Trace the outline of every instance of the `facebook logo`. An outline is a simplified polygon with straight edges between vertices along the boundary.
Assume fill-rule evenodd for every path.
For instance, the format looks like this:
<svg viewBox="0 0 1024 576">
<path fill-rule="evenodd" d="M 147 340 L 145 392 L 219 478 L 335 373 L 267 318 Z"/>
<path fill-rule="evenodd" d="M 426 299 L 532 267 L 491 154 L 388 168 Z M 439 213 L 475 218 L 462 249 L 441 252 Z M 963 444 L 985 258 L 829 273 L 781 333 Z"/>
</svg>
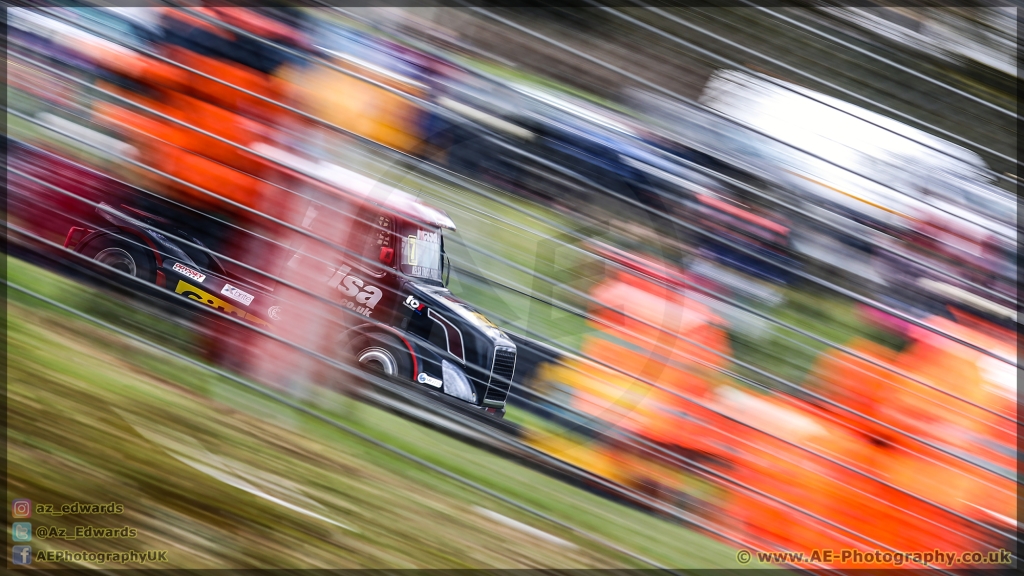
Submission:
<svg viewBox="0 0 1024 576">
<path fill-rule="evenodd" d="M 16 565 L 24 565 L 31 564 L 32 560 L 32 551 L 31 546 L 12 546 L 12 562 Z"/>
</svg>

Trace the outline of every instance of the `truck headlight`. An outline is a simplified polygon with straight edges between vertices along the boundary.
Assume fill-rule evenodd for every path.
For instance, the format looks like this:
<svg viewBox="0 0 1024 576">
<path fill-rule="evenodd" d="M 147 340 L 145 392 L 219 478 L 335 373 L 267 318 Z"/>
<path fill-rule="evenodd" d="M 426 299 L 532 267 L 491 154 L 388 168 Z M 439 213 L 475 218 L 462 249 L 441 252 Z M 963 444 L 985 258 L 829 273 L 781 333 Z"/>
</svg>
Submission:
<svg viewBox="0 0 1024 576">
<path fill-rule="evenodd" d="M 465 401 L 475 404 L 477 399 L 474 388 L 461 368 L 447 360 L 442 360 L 443 392 Z"/>
</svg>

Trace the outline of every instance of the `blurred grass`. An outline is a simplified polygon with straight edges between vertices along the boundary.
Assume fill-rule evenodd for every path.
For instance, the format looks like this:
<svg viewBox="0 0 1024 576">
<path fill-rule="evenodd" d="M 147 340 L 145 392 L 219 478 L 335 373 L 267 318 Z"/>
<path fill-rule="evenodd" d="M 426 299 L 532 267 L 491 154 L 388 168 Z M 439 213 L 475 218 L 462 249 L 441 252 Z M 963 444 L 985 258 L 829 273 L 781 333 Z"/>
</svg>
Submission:
<svg viewBox="0 0 1024 576">
<path fill-rule="evenodd" d="M 32 521 L 62 527 L 90 524 L 108 527 L 132 526 L 140 532 L 135 540 L 33 541 L 34 549 L 108 551 L 153 549 L 170 550 L 170 566 L 186 568 L 319 567 L 465 568 L 470 567 L 631 567 L 635 562 L 467 488 L 221 378 L 83 322 L 10 290 L 8 317 L 8 498 L 28 497 L 37 503 L 120 502 L 126 507 L 123 516 L 36 518 Z M 737 567 L 730 548 L 683 528 L 588 493 L 375 408 L 320 391 L 318 409 L 366 433 L 672 567 Z M 9 280 L 74 306 L 88 304 L 93 311 L 123 310 L 124 304 L 19 261 L 8 259 Z M 578 544 L 578 548 L 564 547 L 498 523 L 474 510 L 475 504 Z M 254 490 L 321 516 L 315 519 L 257 495 Z M 353 533 L 323 518 L 357 529 Z"/>
<path fill-rule="evenodd" d="M 552 254 L 546 253 L 559 242 L 572 240 L 562 238 L 559 231 L 527 215 L 538 212 L 570 229 L 575 226 L 559 216 L 530 203 L 507 196 L 506 200 L 527 208 L 525 214 L 478 195 L 462 192 L 455 202 L 441 194 L 433 193 L 433 203 L 447 210 L 459 227 L 446 244 L 455 265 L 450 287 L 453 292 L 485 310 L 490 310 L 545 337 L 575 349 L 579 349 L 583 336 L 591 331 L 582 317 L 559 311 L 554 307 L 500 286 L 480 282 L 459 273 L 461 268 L 544 298 L 586 309 L 588 303 L 559 287 L 532 275 L 531 271 L 547 276 L 556 282 L 586 293 L 592 283 L 587 265 L 596 261 L 566 247 L 560 247 Z M 472 250 L 468 246 L 480 248 L 521 267 L 524 271 Z M 456 206 L 456 202 L 476 209 L 487 217 L 473 216 L 467 209 Z M 448 189 L 447 194 L 459 194 L 456 190 Z M 510 327 L 514 332 L 523 333 L 521 329 Z M 537 231 L 529 232 L 514 225 Z"/>
<path fill-rule="evenodd" d="M 840 344 L 846 344 L 856 338 L 862 338 L 897 350 L 904 344 L 897 337 L 867 323 L 858 311 L 855 303 L 839 296 L 813 291 L 790 288 L 784 291 L 786 301 L 770 311 L 775 318 L 810 333 Z M 792 382 L 803 384 L 822 353 L 832 349 L 826 345 L 777 325 L 773 325 L 766 334 L 758 338 L 752 338 L 736 331 L 729 333 L 734 355 L 737 359 L 765 369 Z M 774 387 L 778 384 L 745 368 L 735 367 L 737 372 Z"/>
</svg>

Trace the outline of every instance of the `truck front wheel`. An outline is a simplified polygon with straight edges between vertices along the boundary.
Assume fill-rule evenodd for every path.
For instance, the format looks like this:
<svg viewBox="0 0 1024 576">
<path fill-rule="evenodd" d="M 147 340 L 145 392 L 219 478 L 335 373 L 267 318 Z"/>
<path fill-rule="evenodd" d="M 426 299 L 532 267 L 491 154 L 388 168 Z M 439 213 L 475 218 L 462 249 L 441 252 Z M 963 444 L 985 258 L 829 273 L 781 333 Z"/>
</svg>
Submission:
<svg viewBox="0 0 1024 576">
<path fill-rule="evenodd" d="M 356 338 L 351 347 L 354 361 L 361 369 L 390 377 L 406 379 L 411 379 L 411 362 L 407 351 L 398 339 L 390 335 L 375 333 Z"/>
</svg>

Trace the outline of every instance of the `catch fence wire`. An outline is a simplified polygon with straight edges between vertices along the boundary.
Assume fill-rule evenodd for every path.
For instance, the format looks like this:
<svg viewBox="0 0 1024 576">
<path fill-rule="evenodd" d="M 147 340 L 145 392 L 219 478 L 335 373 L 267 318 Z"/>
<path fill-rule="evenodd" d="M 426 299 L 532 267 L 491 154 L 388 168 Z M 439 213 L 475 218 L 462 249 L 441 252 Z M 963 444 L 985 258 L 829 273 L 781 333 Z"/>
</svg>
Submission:
<svg viewBox="0 0 1024 576">
<path fill-rule="evenodd" d="M 943 449 L 943 448 L 936 446 L 926 442 L 925 444 L 933 448 L 959 459 L 969 463 L 973 465 L 977 465 L 978 464 L 957 454 Z M 780 379 L 774 376 L 763 372 L 758 369 L 752 367 L 746 366 L 763 375 L 767 375 L 768 377 L 780 382 L 799 389 L 799 387 L 793 384 Z M 229 141 L 225 139 L 220 139 L 235 146 L 244 149 L 248 150 L 248 149 L 237 144 Z M 199 130 L 185 123 L 178 121 L 178 123 L 186 126 L 193 129 Z M 850 410 L 844 406 L 837 404 L 832 403 L 835 405 L 842 408 Z M 921 440 L 912 436 L 908 436 L 916 440 Z M 902 432 L 897 429 L 894 429 L 893 431 Z M 758 386 L 764 387 L 763 383 Z M 586 299 L 587 297 L 585 294 L 584 296 Z M 856 412 L 853 413 L 857 414 Z"/>
<path fill-rule="evenodd" d="M 260 214 L 261 216 L 265 216 L 265 214 Z M 232 146 L 234 142 L 228 142 L 231 143 L 232 143 Z M 239 145 L 235 145 L 233 146 L 237 146 Z M 240 147 L 238 148 L 242 148 L 244 147 Z M 508 262 L 506 263 L 510 263 L 512 262 Z M 28 117 L 25 118 L 28 119 Z M 212 195 L 215 196 L 217 195 Z M 285 222 L 280 222 L 283 223 Z M 259 272 L 261 271 L 256 271 Z M 190 127 L 189 125 L 188 127 Z M 349 310 L 348 312 L 350 312 Z"/>
<path fill-rule="evenodd" d="M 700 522 L 691 515 L 684 513 L 674 506 L 669 506 L 657 500 L 652 500 L 648 496 L 621 484 L 586 471 L 577 470 L 576 475 L 600 484 L 614 492 L 633 499 L 659 511 L 734 543 L 746 546 L 751 543 L 738 540 L 733 536 L 723 532 L 719 529 Z M 774 505 L 780 505 L 793 509 L 833 528 L 841 530 L 868 542 L 894 552 L 896 550 L 847 528 L 823 518 L 789 502 L 749 486 L 722 473 L 710 469 L 688 459 L 679 456 L 682 461 L 693 462 L 704 475 L 710 475 L 717 480 L 727 482 L 762 499 L 767 499 Z M 364 373 L 307 348 L 283 338 L 277 337 L 238 318 L 227 316 L 230 321 L 295 349 L 335 368 L 339 368 L 351 376 L 362 376 Z M 491 492 L 485 492 L 506 502 L 593 540 L 588 533 L 556 520 L 507 498 Z M 513 445 L 518 449 L 530 452 L 547 460 L 557 460 L 563 467 L 567 464 L 527 444 L 508 438 L 501 438 L 502 442 Z M 30 232 L 15 225 L 4 223 L 8 229 L 58 250 L 64 249 L 60 245 L 35 236 Z M 148 282 L 100 263 L 94 264 L 135 283 L 150 287 Z M 16 175 L 33 180 L 37 183 L 62 192 L 70 196 L 75 195 L 30 176 L 18 170 L 12 170 Z M 118 329 L 118 333 L 128 336 L 140 342 L 155 346 L 164 351 L 168 350 L 143 338 Z M 388 383 L 376 376 L 370 376 L 366 379 L 377 387 L 386 387 Z M 189 305 L 203 313 L 212 314 L 202 303 L 189 301 Z M 10 286 L 54 305 L 54 302 L 15 285 Z M 91 317 L 65 306 L 60 307 L 65 310 L 76 314 L 90 321 L 95 321 Z M 629 555 L 636 559 L 644 559 L 615 546 L 615 551 Z M 76 258 L 93 262 L 83 255 L 71 252 Z M 206 369 L 212 368 L 204 364 L 190 359 L 189 361 Z M 191 327 L 181 319 L 173 319 L 177 323 L 185 327 Z M 100 208 L 100 204 L 79 198 L 82 201 Z M 453 473 L 448 476 L 464 483 L 462 479 Z M 421 341 L 424 346 L 433 347 L 429 342 Z M 276 400 L 277 397 L 268 391 L 263 391 Z M 839 538 L 849 541 L 847 537 L 836 533 Z M 344 311 L 352 314 L 356 313 L 339 306 Z M 385 443 L 381 442 L 380 446 L 390 449 Z M 600 544 L 608 544 L 600 540 L 594 540 Z M 276 279 L 271 275 L 261 272 L 272 279 Z M 179 354 L 173 353 L 180 358 L 186 358 Z M 141 243 L 131 242 L 143 247 Z M 633 446 L 644 449 L 634 443 Z M 212 252 L 220 257 L 225 256 Z M 241 379 L 233 378 L 236 382 Z M 287 404 L 293 408 L 294 404 Z M 107 323 L 102 325 L 110 327 Z M 441 351 L 435 347 L 435 351 Z M 657 564 L 651 564 L 658 568 Z"/>
<path fill-rule="evenodd" d="M 972 459 L 939 445 L 935 444 L 887 423 L 877 420 L 787 380 L 676 334 L 669 330 L 645 320 L 624 314 L 625 317 L 696 346 L 792 389 L 799 390 L 820 401 L 839 408 L 875 424 L 879 425 L 921 444 L 975 467 L 987 470 L 984 466 Z M 253 213 L 284 225 L 293 231 L 302 230 L 304 234 L 324 242 L 343 253 L 350 256 L 354 255 L 350 250 L 310 232 L 296 227 L 257 211 L 249 209 Z M 515 268 L 522 272 L 541 278 L 555 286 L 559 286 L 558 282 L 505 259 L 501 259 L 505 265 Z M 562 284 L 560 287 L 586 300 L 604 308 L 609 307 L 589 295 Z M 206 135 L 214 136 L 210 133 L 179 120 L 174 120 L 178 124 Z M 221 141 L 246 151 L 256 153 L 252 149 L 233 142 L 228 139 L 217 137 Z M 288 165 L 268 156 L 257 153 L 260 157 L 290 170 Z M 274 184 L 283 190 L 313 202 L 318 200 L 303 195 L 282 186 Z M 495 258 L 501 258 L 484 249 L 466 245 L 467 248 Z M 152 110 L 143 105 L 135 104 L 137 107 L 165 118 L 171 117 Z M 721 367 L 709 366 L 713 370 L 728 375 L 739 377 Z M 760 387 L 775 393 L 780 393 L 771 387 L 755 381 L 750 381 Z M 95 87 L 85 81 L 81 81 L 84 85 L 91 86 L 101 93 L 116 96 L 108 91 Z M 996 470 L 995 474 L 1013 479 L 1010 475 Z M 74 78 L 43 65 L 41 66 L 70 78 Z M 133 103 L 128 98 L 118 97 L 122 101 Z M 219 196 L 209 191 L 205 192 L 214 197 Z M 359 259 L 368 260 L 359 255 L 355 257 Z M 142 168 L 151 169 L 138 163 Z"/>
<path fill-rule="evenodd" d="M 105 95 L 112 96 L 122 101 L 144 110 L 150 111 L 164 118 L 171 118 L 158 112 L 153 111 L 146 107 L 130 100 L 104 90 L 91 84 L 84 80 L 79 79 L 34 61 L 29 60 L 35 65 L 60 75 L 65 78 L 73 81 L 90 88 Z M 217 137 L 221 141 L 228 143 L 245 151 L 254 153 L 260 157 L 271 161 L 277 164 L 282 164 L 274 159 L 270 159 L 264 155 L 226 139 Z M 618 193 L 602 187 L 595 183 L 590 183 L 593 187 L 605 190 L 609 195 L 614 195 L 623 200 L 636 205 L 640 205 L 636 201 L 625 197 Z M 173 120 L 178 124 L 194 130 L 205 135 L 212 135 L 208 132 L 192 126 L 179 120 Z M 568 172 L 571 176 L 576 175 L 566 170 L 561 167 L 534 156 L 536 160 L 546 163 L 556 169 Z M 921 383 L 934 390 L 938 389 L 932 385 L 924 383 L 918 379 L 905 374 L 900 374 L 916 382 Z M 691 224 L 687 223 L 673 217 L 674 222 L 692 229 L 697 229 Z M 870 363 L 877 363 L 877 362 L 857 354 L 853 354 Z M 228 83 L 223 83 L 227 86 L 246 92 L 245 90 Z M 987 411 L 988 409 L 972 404 L 975 407 Z M 275 101 L 267 99 L 270 103 L 279 104 Z M 512 203 L 504 202 L 503 204 L 507 206 Z M 308 235 L 308 231 L 303 231 L 303 233 Z M 488 195 L 493 199 L 494 195 Z M 523 211 L 522 207 L 517 209 Z M 943 390 L 942 393 L 949 394 Z M 704 231 L 697 230 L 699 233 Z"/>
<path fill-rule="evenodd" d="M 897 374 L 903 375 L 911 380 L 922 384 L 933 389 L 935 389 L 955 399 L 964 401 L 965 402 L 976 408 L 988 411 L 988 410 L 983 407 L 977 405 L 972 403 L 965 399 L 957 397 L 946 392 L 940 388 L 937 388 L 929 383 L 919 379 L 917 379 L 907 374 L 904 374 L 899 370 L 894 367 L 889 366 L 869 358 L 870 357 L 860 357 L 861 359 L 893 371 Z M 710 293 L 717 297 L 722 299 L 728 303 L 734 303 L 742 308 L 746 311 L 756 314 L 760 315 L 766 318 L 772 319 L 760 313 L 753 308 L 747 307 L 740 303 L 729 299 L 721 295 L 707 290 L 707 289 L 694 285 L 696 289 Z M 484 252 L 487 256 L 495 258 L 507 264 L 507 260 L 496 256 L 492 253 L 488 252 Z M 628 271 L 623 264 L 609 260 L 609 261 L 617 266 L 622 270 Z M 1013 420 L 1010 418 L 993 411 L 989 411 L 990 412 L 998 416 Z M 804 331 L 800 331 L 800 332 L 809 337 L 815 338 L 813 334 L 808 333 Z M 847 352 L 844 346 L 841 346 L 837 344 L 833 344 L 843 351 Z M 38 123 L 36 119 L 25 118 L 31 122 Z M 579 248 L 572 245 L 566 245 L 572 248 L 583 251 L 583 250 Z M 512 222 L 505 222 L 514 225 L 519 225 Z M 535 234 L 540 234 L 535 231 L 529 231 Z M 511 288 L 507 285 L 501 285 L 506 288 Z M 489 282 L 496 283 L 494 280 L 489 280 Z M 978 418 L 972 415 L 970 417 L 976 419 Z M 518 227 L 524 230 L 529 230 L 522 227 Z M 275 242 L 274 243 L 285 247 L 285 246 Z M 466 248 L 473 249 L 473 247 L 466 246 L 468 247 Z M 264 238 L 260 237 L 263 240 L 269 240 Z M 236 262 L 236 260 L 232 260 L 228 259 L 233 262 Z M 251 267 L 244 264 L 242 264 L 247 266 L 247 269 Z M 795 341 L 793 338 L 786 338 Z M 859 370 L 863 371 L 863 369 L 858 367 Z M 52 129 L 52 127 L 48 127 L 48 129 Z M 522 270 L 520 265 L 519 267 L 521 271 Z M 152 195 L 154 193 L 147 193 Z M 193 211 L 199 211 L 194 209 L 193 209 Z M 795 328 L 794 329 L 799 331 L 800 330 Z M 583 253 L 592 254 L 587 252 Z M 304 255 L 308 255 L 303 253 L 300 251 Z M 671 287 L 674 289 L 677 287 Z M 821 340 L 821 338 L 817 338 L 817 339 Z M 801 345 L 807 345 L 801 343 Z M 854 351 L 848 351 L 851 353 Z M 64 135 L 69 135 L 65 133 Z M 844 361 L 846 363 L 845 358 Z"/>
<path fill-rule="evenodd" d="M 673 509 L 666 509 L 665 505 L 656 501 L 652 502 L 642 494 L 616 483 L 611 482 L 596 476 L 596 481 L 602 484 L 611 485 L 612 490 L 625 494 L 682 520 L 694 524 L 693 518 L 681 515 Z M 80 200 L 98 209 L 102 209 L 101 204 L 78 197 L 72 193 L 33 177 L 15 168 L 11 173 Z M 281 283 L 311 295 L 315 295 L 270 274 L 236 261 L 233 262 Z M 286 340 L 282 338 L 274 338 L 278 341 L 293 347 L 305 353 L 312 355 L 321 361 L 329 361 L 326 357 Z M 130 278 L 134 282 L 150 286 L 147 282 L 135 277 L 97 263 L 98 266 L 102 266 L 126 278 Z M 730 540 L 733 538 L 719 532 L 712 527 L 696 523 L 697 526 L 714 534 Z M 13 225 L 8 225 L 9 229 L 26 236 L 32 237 L 32 233 Z M 232 321 L 266 335 L 263 331 L 233 317 Z M 335 303 L 324 299 L 325 302 L 350 314 L 356 313 Z M 35 240 L 49 245 L 53 248 L 61 249 L 62 247 L 45 239 L 35 238 Z M 443 352 L 430 343 L 417 338 L 422 345 L 433 348 L 435 352 Z M 166 235 L 178 241 L 189 242 L 166 231 L 160 230 Z M 226 256 L 210 250 L 206 251 L 228 261 L 233 261 Z M 519 449 L 536 450 L 527 445 L 519 443 Z M 195 307 L 207 312 L 204 306 L 197 303 L 190 303 Z M 72 252 L 77 258 L 89 260 L 85 256 Z M 140 243 L 129 240 L 141 247 L 146 247 Z M 331 363 L 333 367 L 338 367 L 337 363 Z M 192 244 L 198 249 L 203 247 Z M 352 373 L 351 369 L 345 371 Z M 286 298 L 281 301 L 287 302 Z"/>
<path fill-rule="evenodd" d="M 634 491 L 629 491 L 629 489 L 625 489 L 628 491 L 627 494 L 632 496 L 636 499 L 642 501 L 646 501 L 647 504 L 658 509 L 662 509 L 663 511 L 667 511 L 670 515 L 680 519 L 688 522 L 693 523 L 693 519 L 686 517 L 680 517 L 678 512 L 674 510 L 666 510 L 664 504 L 661 504 L 658 502 L 651 503 L 648 498 L 641 494 L 639 494 Z M 48 183 L 36 179 L 23 172 L 20 172 L 20 170 L 14 169 L 13 172 L 17 175 L 24 177 L 28 177 L 37 181 L 37 183 L 41 183 L 48 187 Z M 799 511 L 805 511 L 797 506 L 793 506 L 793 505 L 776 498 L 775 499 L 780 501 L 784 505 L 788 506 L 793 507 Z M 24 235 L 28 232 L 16 227 L 10 227 L 16 232 Z M 696 525 L 701 528 L 709 530 L 713 533 L 718 533 L 714 529 L 710 529 L 709 527 L 701 525 L 698 522 Z M 732 484 L 737 484 L 742 488 L 745 486 L 740 483 L 737 483 L 725 476 L 722 480 L 728 480 Z M 622 485 L 614 484 L 614 491 L 622 492 Z M 59 246 L 44 240 L 42 242 L 53 245 L 51 246 L 59 249 Z M 140 280 L 134 277 L 130 277 L 136 282 L 147 284 Z M 526 446 L 526 449 L 536 452 L 536 450 Z M 80 258 L 85 259 L 85 256 L 74 254 Z M 123 273 L 116 271 L 118 274 L 128 277 Z M 250 326 L 240 321 L 236 321 L 247 326 Z M 193 304 L 199 305 L 198 301 Z M 598 482 L 602 484 L 607 484 L 604 482 Z M 271 276 L 267 275 L 265 276 L 270 276 L 271 279 L 275 279 Z M 762 494 L 758 491 L 756 491 L 757 494 Z M 224 256 L 220 254 L 216 254 L 222 257 Z M 301 348 L 305 353 L 305 348 Z M 520 449 L 524 446 L 520 444 Z M 67 193 L 68 195 L 72 195 L 71 193 Z M 31 236 L 31 232 L 27 235 Z M 812 518 L 816 518 L 812 514 Z M 95 204 L 95 203 L 88 202 L 91 204 Z M 351 313 L 351 311 L 344 311 Z M 56 188 L 55 186 L 50 188 Z M 87 202 L 89 201 L 85 201 L 83 198 L 83 201 Z M 100 205 L 96 204 L 96 207 Z M 431 345 L 428 342 L 427 345 Z M 235 318 L 231 320 L 236 320 Z M 281 341 L 286 341 L 285 339 Z M 717 535 L 722 535 L 721 533 Z M 718 475 L 721 477 L 722 475 Z M 320 359 L 323 360 L 323 358 Z"/>
</svg>

